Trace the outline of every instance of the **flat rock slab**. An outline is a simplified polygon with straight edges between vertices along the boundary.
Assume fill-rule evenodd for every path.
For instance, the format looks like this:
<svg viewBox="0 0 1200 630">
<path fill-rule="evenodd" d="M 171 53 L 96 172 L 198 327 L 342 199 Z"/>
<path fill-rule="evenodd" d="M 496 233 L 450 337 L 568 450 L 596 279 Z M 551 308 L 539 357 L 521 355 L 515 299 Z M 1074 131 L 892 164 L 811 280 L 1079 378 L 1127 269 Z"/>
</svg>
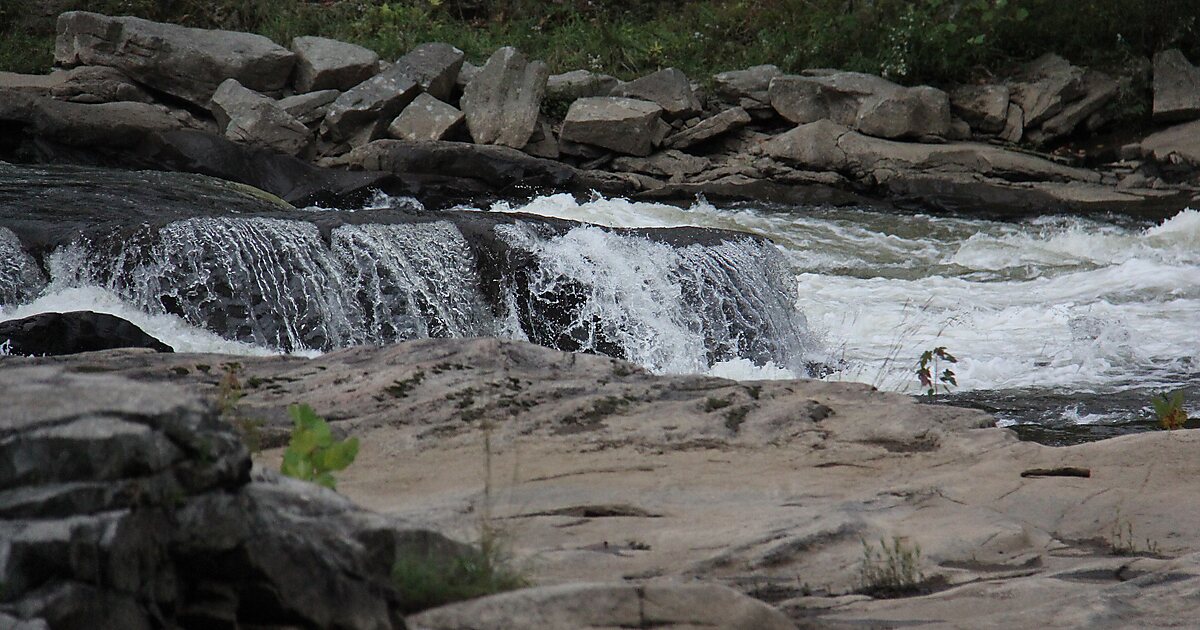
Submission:
<svg viewBox="0 0 1200 630">
<path fill-rule="evenodd" d="M 198 29 L 154 22 L 132 17 L 112 17 L 90 12 L 74 11 L 59 15 L 55 48 L 55 61 L 63 66 L 98 65 L 117 68 L 146 85 L 181 98 L 204 108 L 218 85 L 232 77 L 250 89 L 262 92 L 277 92 L 287 85 L 296 59 L 294 54 L 263 36 L 238 32 Z"/>
<path fill-rule="evenodd" d="M 595 146 L 630 155 L 644 156 L 650 153 L 654 145 L 653 139 L 663 109 L 652 101 L 618 97 L 593 97 L 578 99 L 572 104 L 564 120 L 561 135 L 561 140 Z"/>
<path fill-rule="evenodd" d="M 421 91 L 421 87 L 400 68 L 393 66 L 343 93 L 330 105 L 322 126 L 322 133 L 336 140 L 353 140 L 355 145 L 360 145 L 382 136 L 388 125 Z"/>
<path fill-rule="evenodd" d="M 751 122 L 749 114 L 742 107 L 734 107 L 717 114 L 666 138 L 662 145 L 668 148 L 681 149 L 698 144 L 743 127 Z"/>
</svg>

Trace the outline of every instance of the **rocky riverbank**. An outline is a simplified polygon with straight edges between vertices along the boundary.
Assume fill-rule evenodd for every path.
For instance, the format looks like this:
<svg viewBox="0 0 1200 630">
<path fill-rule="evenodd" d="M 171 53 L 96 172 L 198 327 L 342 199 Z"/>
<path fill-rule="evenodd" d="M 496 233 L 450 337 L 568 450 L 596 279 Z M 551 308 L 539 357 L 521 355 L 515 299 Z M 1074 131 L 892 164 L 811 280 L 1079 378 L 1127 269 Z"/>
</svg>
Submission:
<svg viewBox="0 0 1200 630">
<path fill-rule="evenodd" d="M 655 376 L 617 359 L 563 353 L 523 343 L 483 340 L 419 340 L 384 348 L 352 348 L 309 359 L 295 357 L 236 358 L 244 391 L 236 413 L 260 420 L 265 445 L 278 444 L 287 429 L 285 405 L 305 401 L 363 444 L 358 460 L 338 478 L 341 493 L 389 517 L 354 516 L 352 522 L 403 523 L 471 540 L 484 522 L 506 533 L 517 560 L 537 586 L 407 617 L 408 628 L 587 627 L 922 627 L 1171 627 L 1190 622 L 1200 581 L 1200 538 L 1186 526 L 1198 517 L 1187 497 L 1197 492 L 1194 431 L 1146 434 L 1061 449 L 1020 442 L 980 412 L 923 404 L 861 385 L 799 381 L 737 382 L 700 376 Z M 129 444 L 150 444 L 157 417 L 185 412 L 202 424 L 170 424 L 170 442 L 188 444 L 187 434 L 224 435 L 193 401 L 212 400 L 231 357 L 120 350 L 60 357 L 2 359 L 0 377 L 28 430 L 0 436 L 5 451 L 27 453 L 47 440 L 99 449 L 101 423 L 130 423 Z M 83 498 L 121 497 L 122 479 L 195 479 L 195 475 L 136 473 L 145 448 L 127 450 L 131 472 L 98 476 L 75 466 L 39 487 L 28 474 L 47 474 L 48 460 L 29 460 L 4 486 L 5 527 L 25 533 L 8 540 L 10 559 L 58 548 L 26 520 L 52 508 L 63 523 L 159 514 L 153 491 L 136 507 L 112 506 L 116 513 L 81 507 Z M 222 597 L 194 606 L 192 578 L 178 563 L 178 587 L 148 591 L 112 564 L 111 596 L 176 622 L 185 611 L 241 617 L 267 578 L 295 581 L 306 567 L 250 564 L 272 569 L 246 582 L 219 580 Z M 25 618 L 49 615 L 86 599 L 74 590 L 52 599 L 34 588 L 31 564 L 9 561 L 3 566 L 9 590 L 0 612 Z M 878 552 L 880 538 L 917 558 L 904 599 L 878 598 L 880 584 L 864 583 L 864 542 Z M 245 453 L 233 445 L 210 466 L 229 461 L 225 497 L 292 496 L 302 487 L 267 478 L 247 484 Z M 40 566 L 37 580 L 93 582 L 79 558 Z M 323 604 L 299 591 L 278 591 L 280 610 L 318 610 Z M 186 485 L 176 518 L 215 498 L 211 490 Z M 323 516 L 322 523 L 287 520 L 286 531 L 320 536 L 340 530 Z M 307 514 L 329 501 L 340 512 L 352 509 L 336 495 L 304 489 Z M 350 562 L 361 547 L 327 546 L 318 562 Z M 274 518 L 262 521 L 251 552 L 286 530 Z M 178 532 L 161 548 L 133 547 L 179 563 Z M 275 467 L 281 452 L 270 448 L 255 458 L 263 469 Z M 386 627 L 337 614 L 341 627 Z M 61 501 L 32 500 L 32 490 L 54 490 Z M 84 477 L 103 494 L 80 493 Z M 344 575 L 371 580 L 367 566 Z M 80 386 L 94 393 L 62 396 Z"/>
<path fill-rule="evenodd" d="M 544 64 L 505 47 L 476 67 L 449 43 L 425 43 L 393 61 L 355 45 L 314 37 L 298 37 L 286 48 L 258 35 L 190 28 L 76 11 L 59 17 L 56 58 L 62 69 L 46 76 L 0 74 L 0 158 L 17 161 L 86 163 L 199 172 L 254 185 L 294 202 L 338 203 L 369 187 L 416 196 L 428 205 L 565 190 L 664 200 L 749 200 L 786 203 L 877 204 L 1006 215 L 1061 211 L 1169 214 L 1195 202 L 1199 156 L 1193 128 L 1200 113 L 1199 71 L 1177 51 L 1164 51 L 1153 60 L 1155 133 L 1108 147 L 1107 112 L 1120 87 L 1114 79 L 1048 54 L 1008 78 L 984 85 L 906 87 L 872 75 L 818 69 L 790 76 L 769 65 L 692 78 L 670 68 L 627 82 L 582 70 L 551 75 Z M 1068 139 L 1093 148 L 1082 155 L 1039 153 Z"/>
</svg>

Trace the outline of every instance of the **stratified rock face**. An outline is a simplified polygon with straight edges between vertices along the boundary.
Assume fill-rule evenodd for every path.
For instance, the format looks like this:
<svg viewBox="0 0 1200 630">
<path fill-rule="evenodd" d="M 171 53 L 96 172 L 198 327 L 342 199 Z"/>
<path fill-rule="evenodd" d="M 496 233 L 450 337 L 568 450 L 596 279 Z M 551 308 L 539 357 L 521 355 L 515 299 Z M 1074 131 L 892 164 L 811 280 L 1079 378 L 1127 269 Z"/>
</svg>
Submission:
<svg viewBox="0 0 1200 630">
<path fill-rule="evenodd" d="M 234 78 L 250 89 L 263 92 L 283 90 L 289 80 L 295 60 L 293 53 L 262 36 L 236 32 L 197 29 L 153 22 L 133 17 L 110 17 L 95 13 L 76 11 L 59 15 L 55 54 L 56 62 L 64 66 L 87 65 L 112 66 L 149 86 L 205 108 L 218 85 L 228 78 Z"/>
<path fill-rule="evenodd" d="M 219 126 L 226 138 L 253 146 L 269 149 L 289 155 L 297 155 L 307 147 L 311 138 L 309 130 L 298 120 L 279 106 L 275 100 L 246 88 L 233 79 L 228 79 L 220 85 L 212 97 L 211 108 Z"/>
<path fill-rule="evenodd" d="M 251 459 L 234 430 L 194 395 L 172 385 L 136 382 L 110 375 L 70 374 L 53 367 L 0 369 L 0 390 L 5 391 L 5 412 L 0 427 L 0 576 L 5 588 L 0 615 L 57 628 L 105 628 L 291 626 L 374 630 L 403 627 L 404 597 L 390 583 L 391 565 L 401 553 L 454 555 L 457 545 L 430 532 L 402 530 L 390 519 L 361 509 L 331 491 L 264 472 L 251 477 Z"/>
<path fill-rule="evenodd" d="M 914 138 L 924 136 L 946 136 L 951 128 L 949 97 L 942 91 L 926 86 L 905 88 L 877 76 L 850 72 L 837 72 L 815 77 L 785 75 L 771 80 L 769 90 L 770 103 L 783 118 L 798 124 L 805 124 L 824 119 L 853 128 L 869 135 L 886 138 Z"/>
<path fill-rule="evenodd" d="M 680 70 L 673 68 L 666 68 L 635 80 L 622 84 L 611 90 L 610 95 L 651 101 L 658 104 L 668 118 L 688 118 L 701 113 L 702 105 L 692 89 L 687 76 Z"/>
<path fill-rule="evenodd" d="M 358 144 L 380 137 L 388 124 L 420 93 L 421 87 L 394 65 L 392 67 L 343 93 L 330 106 L 322 127 L 325 134 L 336 140 L 356 139 Z"/>
<path fill-rule="evenodd" d="M 160 352 L 172 352 L 172 348 L 146 333 L 135 325 L 116 316 L 88 311 L 77 311 L 65 313 L 45 313 L 19 319 L 0 322 L 0 344 L 5 344 L 6 354 L 40 356 L 52 356 L 119 348 L 148 348 Z"/>
<path fill-rule="evenodd" d="M 495 144 L 516 148 L 525 147 L 533 133 L 549 73 L 545 64 L 539 61 L 528 62 L 523 54 L 511 47 L 504 47 L 497 50 L 464 90 L 461 102 L 470 134 L 477 144 Z"/>
<path fill-rule="evenodd" d="M 441 101 L 449 101 L 465 58 L 463 51 L 446 43 L 424 43 L 417 46 L 396 61 L 389 70 L 403 75 L 415 81 L 424 92 Z"/>
<path fill-rule="evenodd" d="M 504 630 L 512 628 L 542 628 L 548 630 L 564 630 L 580 628 L 740 628 L 760 630 L 794 630 L 795 626 L 782 612 L 732 589 L 718 584 L 657 582 L 641 585 L 617 582 L 568 584 L 527 589 L 446 606 L 411 617 L 407 621 L 414 630 L 458 630 L 464 628 L 479 630 Z"/>
<path fill-rule="evenodd" d="M 389 125 L 388 132 L 393 138 L 416 141 L 434 141 L 443 140 L 462 124 L 464 119 L 463 113 L 453 106 L 443 102 L 428 94 L 422 93 Z"/>
<path fill-rule="evenodd" d="M 102 66 L 72 68 L 62 72 L 64 80 L 50 90 L 51 95 L 58 99 L 75 102 L 92 104 L 125 101 L 153 103 L 152 97 L 144 90 L 118 69 Z"/>
<path fill-rule="evenodd" d="M 1178 48 L 1155 54 L 1153 65 L 1154 79 L 1153 116 L 1155 120 L 1164 121 L 1190 120 L 1200 116 L 1200 69 L 1190 63 Z"/>
<path fill-rule="evenodd" d="M 607 96 L 620 82 L 614 77 L 581 69 L 549 76 L 547 83 L 546 98 L 569 102 L 579 98 Z"/>
<path fill-rule="evenodd" d="M 373 76 L 377 72 L 379 57 L 375 52 L 356 45 L 322 37 L 302 36 L 293 39 L 291 48 L 297 57 L 294 84 L 296 91 L 302 93 L 329 89 L 346 90 Z"/>
<path fill-rule="evenodd" d="M 984 133 L 1000 133 L 1004 128 L 1008 118 L 1009 100 L 1009 88 L 1003 85 L 967 85 L 954 89 L 949 95 L 953 113 L 960 117 L 974 129 Z"/>
<path fill-rule="evenodd" d="M 563 123 L 561 139 L 568 141 L 596 146 L 627 154 L 641 156 L 649 155 L 653 147 L 653 135 L 663 110 L 656 104 L 649 101 L 618 97 L 594 97 L 576 100 L 571 106 Z"/>
<path fill-rule="evenodd" d="M 740 107 L 734 107 L 711 117 L 707 118 L 693 126 L 666 138 L 663 144 L 669 148 L 685 148 L 711 139 L 742 127 L 750 123 L 751 119 L 746 110 Z"/>
</svg>

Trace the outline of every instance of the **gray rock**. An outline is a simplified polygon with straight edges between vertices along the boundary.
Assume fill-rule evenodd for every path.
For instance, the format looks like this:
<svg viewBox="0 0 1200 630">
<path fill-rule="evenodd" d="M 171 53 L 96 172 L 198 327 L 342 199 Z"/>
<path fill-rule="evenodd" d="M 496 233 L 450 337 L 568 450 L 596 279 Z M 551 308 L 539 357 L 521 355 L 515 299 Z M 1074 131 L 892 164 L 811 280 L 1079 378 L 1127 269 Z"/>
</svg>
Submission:
<svg viewBox="0 0 1200 630">
<path fill-rule="evenodd" d="M 421 140 L 434 141 L 446 139 L 452 132 L 462 125 L 465 117 L 460 110 L 435 98 L 427 93 L 422 93 L 388 126 L 388 133 L 391 137 L 404 140 L 421 141 Z"/>
<path fill-rule="evenodd" d="M 560 74 L 550 75 L 547 81 L 546 94 L 547 99 L 570 102 L 580 98 L 606 96 L 620 83 L 617 79 L 609 75 L 592 72 L 580 69 Z"/>
<path fill-rule="evenodd" d="M 1010 92 L 1006 85 L 964 85 L 956 88 L 949 93 L 950 102 L 953 113 L 969 124 L 971 128 L 985 134 L 993 134 L 1001 132 L 1004 128 L 1008 119 Z"/>
<path fill-rule="evenodd" d="M 101 103 L 127 101 L 150 103 L 154 101 L 153 97 L 118 69 L 101 66 L 85 66 L 67 70 L 63 81 L 50 90 L 51 95 L 57 99 L 83 103 Z"/>
<path fill-rule="evenodd" d="M 685 119 L 700 113 L 703 108 L 688 79 L 682 71 L 674 68 L 667 68 L 617 86 L 611 90 L 610 96 L 645 100 L 657 103 L 662 109 L 666 117 L 674 119 Z"/>
<path fill-rule="evenodd" d="M 549 159 L 558 159 L 561 154 L 558 141 L 549 123 L 545 121 L 539 121 L 538 125 L 526 146 L 522 148 L 523 152 L 537 157 Z"/>
<path fill-rule="evenodd" d="M 1024 112 L 1021 106 L 1015 103 L 1010 102 L 1006 121 L 1003 130 L 998 134 L 998 138 L 1011 144 L 1016 144 L 1023 138 L 1025 126 Z"/>
<path fill-rule="evenodd" d="M 943 136 L 949 131 L 950 117 L 949 97 L 943 92 L 926 86 L 906 88 L 876 76 L 849 72 L 838 72 L 815 76 L 780 76 L 771 80 L 769 92 L 772 107 L 787 120 L 801 125 L 824 119 L 874 135 L 887 138 Z"/>
<path fill-rule="evenodd" d="M 769 85 L 772 79 L 783 75 L 782 71 L 774 65 L 767 64 L 750 67 L 746 69 L 719 73 L 713 76 L 714 90 L 716 95 L 733 103 L 737 103 L 746 109 L 761 109 L 770 107 Z"/>
<path fill-rule="evenodd" d="M 471 82 L 478 74 L 481 68 L 468 61 L 464 60 L 463 64 L 456 79 L 456 86 L 461 89 Z"/>
<path fill-rule="evenodd" d="M 1200 165 L 1200 121 L 1193 121 L 1171 127 L 1153 134 L 1144 139 L 1140 145 L 1141 152 L 1144 157 L 1155 160 L 1161 164 L 1180 166 L 1190 169 Z"/>
<path fill-rule="evenodd" d="M 635 157 L 620 157 L 613 160 L 612 167 L 618 171 L 632 172 L 678 180 L 703 172 L 711 167 L 711 161 L 706 158 L 691 155 L 675 150 L 665 150 L 645 158 Z"/>
<path fill-rule="evenodd" d="M 311 135 L 307 127 L 281 107 L 275 100 L 246 88 L 234 79 L 228 79 L 220 85 L 212 97 L 211 108 L 220 129 L 226 138 L 249 145 L 269 149 L 289 155 L 297 155 L 307 147 L 311 140 Z"/>
<path fill-rule="evenodd" d="M 354 140 L 353 144 L 357 146 L 381 136 L 390 122 L 420 93 L 421 87 L 403 72 L 404 68 L 393 66 L 343 93 L 330 106 L 322 126 L 322 133 L 336 140 Z"/>
<path fill-rule="evenodd" d="M 883 138 L 914 138 L 926 136 L 946 136 L 949 132 L 951 119 L 949 101 L 945 92 L 928 86 L 920 86 L 889 93 L 879 93 L 865 98 L 860 105 L 855 125 L 856 129 L 865 134 Z"/>
<path fill-rule="evenodd" d="M 766 155 L 797 164 L 803 167 L 836 171 L 847 167 L 847 158 L 844 151 L 838 145 L 838 140 L 844 135 L 850 132 L 849 128 L 826 119 L 821 119 L 814 122 L 800 125 L 789 131 L 763 143 L 762 148 Z"/>
<path fill-rule="evenodd" d="M 1153 118 L 1157 121 L 1178 121 L 1194 119 L 1200 116 L 1200 69 L 1190 63 L 1178 48 L 1160 52 L 1153 57 Z"/>
<path fill-rule="evenodd" d="M 1061 112 L 1066 104 L 1083 96 L 1082 83 L 1083 69 L 1072 65 L 1060 56 L 1051 53 L 1042 56 L 1023 67 L 1017 79 L 1009 84 L 1011 102 L 1020 106 L 1023 110 L 1025 129 L 1032 129 Z"/>
<path fill-rule="evenodd" d="M 649 155 L 654 145 L 653 139 L 658 130 L 657 124 L 661 121 L 662 108 L 650 101 L 618 97 L 593 97 L 576 100 L 571 106 L 563 123 L 560 140 L 595 146 L 626 154 L 642 156 Z"/>
<path fill-rule="evenodd" d="M 456 47 L 443 43 L 424 43 L 417 46 L 396 61 L 391 69 L 413 80 L 427 93 L 440 101 L 449 101 L 464 63 L 465 54 Z"/>
<path fill-rule="evenodd" d="M 735 107 L 705 119 L 695 125 L 667 137 L 662 143 L 664 147 L 680 149 L 692 146 L 745 126 L 751 122 L 751 116 L 741 107 Z"/>
<path fill-rule="evenodd" d="M 1119 87 L 1117 82 L 1103 73 L 1087 70 L 1082 77 L 1080 89 L 1085 93 L 1083 97 L 1068 104 L 1056 115 L 1042 123 L 1041 128 L 1029 135 L 1029 139 L 1036 144 L 1043 144 L 1072 133 L 1082 123 L 1105 106 L 1116 96 Z"/>
<path fill-rule="evenodd" d="M 528 62 L 523 54 L 513 47 L 502 47 L 495 52 L 473 80 L 466 86 L 460 103 L 471 135 L 476 144 L 495 144 L 516 148 L 525 147 L 533 133 L 548 77 L 548 70 L 545 64 L 539 61 Z"/>
<path fill-rule="evenodd" d="M 179 129 L 205 129 L 205 125 L 185 111 L 170 109 L 164 106 L 137 102 L 119 102 L 95 104 L 74 103 L 18 92 L 0 92 L 0 119 L 20 122 L 39 138 L 51 140 L 70 147 L 96 148 L 107 150 L 134 147 L 153 134 Z"/>
<path fill-rule="evenodd" d="M 316 123 L 323 119 L 326 115 L 330 105 L 342 94 L 337 90 L 323 90 L 299 94 L 280 99 L 277 103 L 282 109 L 305 125 Z"/>
<path fill-rule="evenodd" d="M 311 36 L 303 36 L 292 39 L 291 49 L 297 56 L 294 83 L 297 92 L 303 93 L 330 89 L 346 90 L 355 86 L 377 73 L 379 57 L 375 52 L 360 46 L 327 38 Z"/>
<path fill-rule="evenodd" d="M 175 25 L 157 23 L 133 17 L 111 17 L 89 12 L 73 11 L 59 15 L 55 54 L 55 61 L 62 66 L 99 65 L 117 68 L 146 85 L 206 108 L 218 84 L 229 78 L 237 79 L 244 86 L 260 92 L 277 92 L 287 85 L 295 60 L 294 54 L 264 37 L 253 34 L 189 28 Z"/>
</svg>

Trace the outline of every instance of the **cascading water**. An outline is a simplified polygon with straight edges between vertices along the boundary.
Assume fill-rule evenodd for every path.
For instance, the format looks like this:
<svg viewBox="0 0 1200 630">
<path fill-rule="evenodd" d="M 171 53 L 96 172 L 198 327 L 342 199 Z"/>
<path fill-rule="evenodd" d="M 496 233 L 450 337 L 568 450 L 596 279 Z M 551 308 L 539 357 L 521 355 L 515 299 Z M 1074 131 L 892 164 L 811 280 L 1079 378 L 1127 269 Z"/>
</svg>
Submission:
<svg viewBox="0 0 1200 630">
<path fill-rule="evenodd" d="M 20 303 L 38 292 L 45 283 L 45 277 L 34 259 L 24 252 L 16 235 L 9 229 L 0 227 L 0 305 Z"/>
</svg>

